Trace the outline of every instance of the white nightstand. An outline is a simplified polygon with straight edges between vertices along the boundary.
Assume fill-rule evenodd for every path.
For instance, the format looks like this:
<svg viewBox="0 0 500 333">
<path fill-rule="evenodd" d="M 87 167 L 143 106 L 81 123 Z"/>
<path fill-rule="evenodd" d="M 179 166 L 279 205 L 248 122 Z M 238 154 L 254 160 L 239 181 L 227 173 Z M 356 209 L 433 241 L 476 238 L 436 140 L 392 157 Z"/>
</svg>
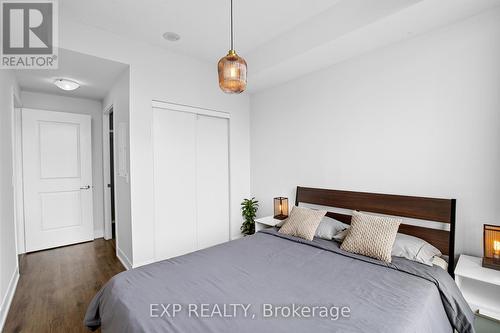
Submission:
<svg viewBox="0 0 500 333">
<path fill-rule="evenodd" d="M 482 267 L 482 258 L 474 257 L 465 255 L 461 255 L 455 270 L 455 280 L 464 297 L 469 304 L 471 308 L 476 314 L 476 330 L 479 332 L 500 332 L 500 271 Z"/>
<path fill-rule="evenodd" d="M 274 219 L 273 216 L 267 216 L 255 220 L 255 232 L 268 228 L 273 227 L 277 224 L 281 222 L 283 220 Z"/>
</svg>

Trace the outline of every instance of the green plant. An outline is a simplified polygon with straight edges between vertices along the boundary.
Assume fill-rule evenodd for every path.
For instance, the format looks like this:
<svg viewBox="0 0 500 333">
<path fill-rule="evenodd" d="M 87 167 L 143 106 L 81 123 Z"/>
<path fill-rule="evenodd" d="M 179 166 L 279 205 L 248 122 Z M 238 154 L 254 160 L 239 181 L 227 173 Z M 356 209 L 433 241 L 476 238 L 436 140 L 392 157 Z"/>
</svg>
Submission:
<svg viewBox="0 0 500 333">
<path fill-rule="evenodd" d="M 243 235 L 251 235 L 255 233 L 255 221 L 256 213 L 258 209 L 258 202 L 254 197 L 250 199 L 244 199 L 241 205 L 242 217 L 245 219 L 240 229 Z"/>
</svg>

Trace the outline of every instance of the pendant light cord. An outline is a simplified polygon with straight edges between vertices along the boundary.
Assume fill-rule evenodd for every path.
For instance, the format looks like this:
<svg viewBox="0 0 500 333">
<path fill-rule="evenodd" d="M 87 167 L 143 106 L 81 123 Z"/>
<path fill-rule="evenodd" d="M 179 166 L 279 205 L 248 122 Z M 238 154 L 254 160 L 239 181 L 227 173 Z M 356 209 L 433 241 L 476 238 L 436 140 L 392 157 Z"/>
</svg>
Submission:
<svg viewBox="0 0 500 333">
<path fill-rule="evenodd" d="M 234 39 L 233 22 L 233 0 L 230 0 L 230 13 L 231 17 L 230 21 L 231 39 L 231 50 L 234 50 L 234 46 L 233 43 Z"/>
</svg>

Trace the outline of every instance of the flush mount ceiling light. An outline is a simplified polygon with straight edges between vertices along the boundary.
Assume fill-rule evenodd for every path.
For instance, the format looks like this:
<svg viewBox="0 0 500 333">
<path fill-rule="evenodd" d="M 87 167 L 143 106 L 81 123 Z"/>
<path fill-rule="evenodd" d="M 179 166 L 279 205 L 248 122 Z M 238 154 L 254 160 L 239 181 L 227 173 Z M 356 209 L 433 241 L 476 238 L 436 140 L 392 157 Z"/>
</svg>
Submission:
<svg viewBox="0 0 500 333">
<path fill-rule="evenodd" d="M 66 91 L 71 91 L 76 89 L 80 87 L 80 84 L 77 82 L 71 80 L 63 79 L 56 79 L 54 82 L 55 85 L 59 88 Z"/>
<path fill-rule="evenodd" d="M 166 32 L 163 34 L 163 38 L 168 41 L 174 42 L 180 40 L 180 35 L 174 32 Z"/>
<path fill-rule="evenodd" d="M 247 63 L 243 58 L 237 55 L 234 49 L 233 15 L 233 1 L 231 0 L 230 3 L 230 42 L 230 50 L 226 56 L 219 60 L 218 65 L 218 70 L 219 86 L 225 93 L 236 94 L 243 92 L 246 88 L 247 80 Z"/>
</svg>

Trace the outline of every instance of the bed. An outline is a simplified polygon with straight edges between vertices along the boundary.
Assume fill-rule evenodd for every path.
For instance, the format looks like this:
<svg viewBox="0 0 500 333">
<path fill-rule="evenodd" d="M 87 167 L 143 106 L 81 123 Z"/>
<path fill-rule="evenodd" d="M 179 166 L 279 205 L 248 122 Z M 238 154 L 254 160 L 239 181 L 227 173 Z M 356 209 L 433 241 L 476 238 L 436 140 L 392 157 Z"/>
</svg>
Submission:
<svg viewBox="0 0 500 333">
<path fill-rule="evenodd" d="M 101 327 L 104 332 L 396 332 L 473 332 L 473 314 L 453 281 L 455 200 L 354 192 L 298 187 L 296 195 L 296 205 L 311 204 L 405 217 L 449 224 L 449 230 L 439 230 L 421 226 L 401 225 L 400 232 L 419 237 L 434 245 L 449 257 L 449 272 L 437 266 L 428 266 L 395 256 L 390 264 L 341 250 L 337 242 L 316 238 L 311 241 L 281 234 L 274 228 L 264 230 L 253 235 L 202 250 L 121 273 L 112 278 L 95 296 L 88 308 L 84 323 L 91 330 Z M 349 223 L 350 215 L 328 212 L 330 217 Z"/>
</svg>

